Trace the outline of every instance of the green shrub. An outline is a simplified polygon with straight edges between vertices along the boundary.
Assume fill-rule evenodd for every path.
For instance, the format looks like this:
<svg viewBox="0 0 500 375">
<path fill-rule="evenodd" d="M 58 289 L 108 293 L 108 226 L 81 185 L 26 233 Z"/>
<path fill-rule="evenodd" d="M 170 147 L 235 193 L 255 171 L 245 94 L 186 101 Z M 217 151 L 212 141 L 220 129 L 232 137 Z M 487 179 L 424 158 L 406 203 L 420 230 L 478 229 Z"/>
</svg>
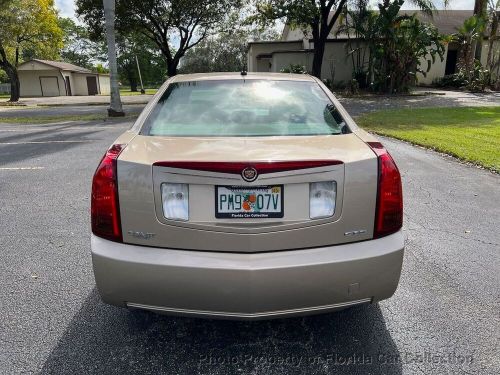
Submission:
<svg viewBox="0 0 500 375">
<path fill-rule="evenodd" d="M 467 86 L 468 82 L 466 76 L 462 73 L 464 72 L 457 72 L 459 73 L 450 74 L 438 79 L 434 82 L 437 87 L 450 88 L 462 88 L 466 86 Z"/>
<path fill-rule="evenodd" d="M 279 71 L 282 73 L 287 73 L 302 74 L 306 74 L 308 73 L 306 67 L 299 64 L 290 64 L 290 66 L 282 69 Z"/>
<path fill-rule="evenodd" d="M 435 85 L 439 87 L 457 88 L 464 89 L 474 92 L 484 92 L 490 81 L 490 72 L 486 69 L 482 67 L 481 63 L 476 59 L 471 70 L 467 71 L 463 66 L 459 68 L 458 72 L 451 75 L 447 75 L 442 78 L 435 81 Z"/>
<path fill-rule="evenodd" d="M 351 95 L 355 95 L 359 94 L 359 91 L 360 87 L 359 82 L 355 79 L 353 79 L 349 81 L 348 80 L 347 85 L 345 91 L 345 95 L 347 96 Z"/>
</svg>

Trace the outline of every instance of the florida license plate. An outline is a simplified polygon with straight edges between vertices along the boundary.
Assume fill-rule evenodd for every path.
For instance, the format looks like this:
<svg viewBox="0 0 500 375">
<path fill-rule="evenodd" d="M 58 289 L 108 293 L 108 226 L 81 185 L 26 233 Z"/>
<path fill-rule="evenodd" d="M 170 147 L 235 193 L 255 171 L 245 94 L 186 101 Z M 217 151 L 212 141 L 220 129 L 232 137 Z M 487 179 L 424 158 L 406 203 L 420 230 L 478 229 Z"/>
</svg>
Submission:
<svg viewBox="0 0 500 375">
<path fill-rule="evenodd" d="M 273 185 L 271 186 L 245 187 L 231 186 L 216 186 L 216 205 L 215 214 L 216 218 L 283 218 L 283 185 Z"/>
</svg>

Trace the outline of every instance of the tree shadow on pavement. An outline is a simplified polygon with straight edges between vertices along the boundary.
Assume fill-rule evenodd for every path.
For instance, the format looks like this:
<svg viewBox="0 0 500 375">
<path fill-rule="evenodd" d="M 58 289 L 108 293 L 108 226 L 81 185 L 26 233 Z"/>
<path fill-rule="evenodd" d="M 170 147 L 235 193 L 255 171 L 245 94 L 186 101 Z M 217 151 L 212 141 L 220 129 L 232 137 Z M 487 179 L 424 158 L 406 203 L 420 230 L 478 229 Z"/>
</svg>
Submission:
<svg viewBox="0 0 500 375">
<path fill-rule="evenodd" d="M 226 374 L 244 373 L 287 374 L 345 373 L 350 374 L 401 374 L 401 362 L 396 360 L 398 351 L 386 327 L 383 315 L 378 305 L 361 306 L 335 313 L 308 317 L 251 322 L 192 319 L 164 316 L 146 312 L 130 311 L 105 305 L 100 300 L 95 288 L 72 321 L 45 363 L 41 374 L 87 374 L 91 373 L 120 374 L 138 373 L 143 374 L 193 374 L 197 373 Z"/>
<path fill-rule="evenodd" d="M 71 128 L 71 125 L 52 129 L 44 129 L 36 132 L 16 134 L 9 136 L 0 136 L 0 165 L 28 160 L 31 160 L 52 154 L 60 153 L 69 149 L 80 146 L 85 143 L 96 142 L 87 138 L 98 135 L 102 130 L 88 129 L 83 129 L 77 132 L 62 132 L 66 128 Z M 39 143 L 28 143 L 30 142 L 41 142 Z"/>
</svg>

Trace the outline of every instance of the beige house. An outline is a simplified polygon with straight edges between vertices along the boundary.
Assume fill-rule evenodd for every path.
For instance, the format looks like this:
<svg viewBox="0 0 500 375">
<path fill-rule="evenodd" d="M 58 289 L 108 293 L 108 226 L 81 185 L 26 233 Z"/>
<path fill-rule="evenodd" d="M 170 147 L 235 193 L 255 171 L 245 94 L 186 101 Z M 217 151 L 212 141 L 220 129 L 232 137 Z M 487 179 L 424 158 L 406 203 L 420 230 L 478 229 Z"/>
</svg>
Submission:
<svg viewBox="0 0 500 375">
<path fill-rule="evenodd" d="M 69 63 L 43 60 L 34 59 L 26 62 L 19 65 L 18 70 L 20 85 L 20 92 L 22 97 L 57 96 L 75 96 L 98 95 L 102 94 L 106 95 L 110 93 L 110 82 L 109 75 L 94 73 L 89 70 Z"/>
<path fill-rule="evenodd" d="M 312 70 L 314 46 L 311 33 L 297 28 L 293 29 L 285 24 L 280 40 L 276 41 L 256 42 L 249 43 L 248 52 L 248 72 L 277 72 L 294 64 L 305 66 L 308 71 Z M 348 39 L 346 35 L 338 34 L 334 29 L 327 40 L 322 67 L 321 78 L 333 80 L 336 84 L 352 80 L 353 66 L 347 54 L 347 45 Z M 440 10 L 431 20 L 420 11 L 402 11 L 403 13 L 412 14 L 416 13 L 421 20 L 435 24 L 441 34 L 452 34 L 457 32 L 457 28 L 461 26 L 465 20 L 473 15 L 473 10 Z M 424 85 L 430 85 L 437 79 L 449 74 L 455 73 L 458 55 L 458 44 L 450 43 L 446 48 L 445 56 L 442 62 L 438 57 L 425 77 L 421 74 L 417 75 L 418 83 Z M 483 42 L 483 49 L 481 59 L 484 67 L 488 52 L 488 44 Z M 362 39 L 351 42 L 357 47 L 366 47 Z M 497 40 L 496 49 L 500 49 L 500 44 Z M 427 62 L 422 61 L 425 67 Z"/>
</svg>

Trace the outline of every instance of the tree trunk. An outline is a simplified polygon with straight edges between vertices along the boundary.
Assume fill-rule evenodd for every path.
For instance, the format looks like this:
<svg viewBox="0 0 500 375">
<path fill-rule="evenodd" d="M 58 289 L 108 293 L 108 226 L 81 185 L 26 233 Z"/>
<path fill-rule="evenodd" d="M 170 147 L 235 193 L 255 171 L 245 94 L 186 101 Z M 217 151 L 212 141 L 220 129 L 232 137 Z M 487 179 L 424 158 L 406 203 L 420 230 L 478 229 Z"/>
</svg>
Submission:
<svg viewBox="0 0 500 375">
<path fill-rule="evenodd" d="M 177 75 L 177 71 L 178 61 L 174 60 L 167 60 L 167 73 L 168 77 L 172 77 L 176 75 Z"/>
<path fill-rule="evenodd" d="M 2 45 L 0 45 L 0 68 L 5 71 L 10 81 L 11 85 L 10 102 L 17 102 L 20 97 L 20 85 L 18 73 L 17 68 L 10 63 L 7 59 L 6 53 Z"/>
<path fill-rule="evenodd" d="M 18 73 L 16 68 L 11 65 L 7 63 L 11 67 L 4 67 L 4 69 L 6 73 L 9 78 L 11 86 L 11 90 L 9 102 L 16 102 L 19 100 L 20 96 L 20 83 Z"/>
<path fill-rule="evenodd" d="M 321 7 L 321 15 L 316 17 L 316 19 L 311 24 L 314 46 L 314 51 L 312 73 L 317 78 L 321 79 L 321 72 L 326 42 L 331 31 L 336 22 L 343 11 L 343 7 L 347 0 L 340 0 L 337 5 L 337 7 L 330 21 L 329 16 L 331 8 L 325 7 Z"/>
<path fill-rule="evenodd" d="M 137 86 L 137 80 L 135 74 L 136 73 L 132 71 L 132 68 L 128 67 L 126 73 L 127 71 L 127 76 L 130 86 L 130 91 L 132 92 L 136 92 L 138 91 Z"/>
<path fill-rule="evenodd" d="M 108 115 L 111 117 L 120 117 L 126 115 L 124 114 L 119 90 L 118 81 L 115 34 L 115 0 L 103 0 L 105 19 L 106 36 L 108 49 L 108 55 L 110 75 L 110 106 L 108 109 Z"/>
<path fill-rule="evenodd" d="M 320 79 L 321 79 L 321 73 L 323 60 L 325 49 L 325 44 L 326 40 L 320 38 L 320 39 L 316 41 L 315 39 L 314 44 L 314 51 L 312 69 L 312 75 Z"/>
<path fill-rule="evenodd" d="M 317 19 L 311 23 L 311 27 L 313 39 L 314 47 L 312 69 L 312 75 L 320 79 L 321 79 L 321 71 L 323 60 L 325 48 L 326 39 L 323 35 L 325 31 L 321 32 L 319 19 Z"/>
</svg>

